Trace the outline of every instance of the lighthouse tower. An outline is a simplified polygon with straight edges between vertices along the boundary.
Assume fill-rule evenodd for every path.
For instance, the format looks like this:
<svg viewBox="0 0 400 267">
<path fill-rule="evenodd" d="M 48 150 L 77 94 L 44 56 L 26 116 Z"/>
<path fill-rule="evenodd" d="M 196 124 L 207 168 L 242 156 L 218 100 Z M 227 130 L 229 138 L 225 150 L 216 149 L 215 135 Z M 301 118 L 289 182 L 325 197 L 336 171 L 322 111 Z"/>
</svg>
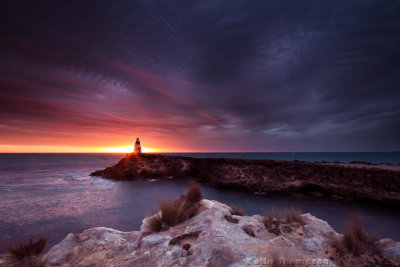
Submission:
<svg viewBox="0 0 400 267">
<path fill-rule="evenodd" d="M 135 143 L 134 152 L 134 153 L 139 154 L 143 153 L 142 152 L 139 138 L 138 136 Z"/>
</svg>

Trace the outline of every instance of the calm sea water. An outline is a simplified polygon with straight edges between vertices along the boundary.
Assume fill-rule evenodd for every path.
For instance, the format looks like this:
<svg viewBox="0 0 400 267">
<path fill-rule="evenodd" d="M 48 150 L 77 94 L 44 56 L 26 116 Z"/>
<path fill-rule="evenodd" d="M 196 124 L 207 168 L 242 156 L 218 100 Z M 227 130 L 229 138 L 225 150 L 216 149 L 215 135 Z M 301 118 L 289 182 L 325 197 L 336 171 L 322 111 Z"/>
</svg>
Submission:
<svg viewBox="0 0 400 267">
<path fill-rule="evenodd" d="M 88 176 L 90 172 L 115 164 L 124 155 L 120 154 L 0 154 L 0 243 L 6 244 L 17 238 L 25 239 L 31 234 L 37 236 L 41 234 L 50 235 L 50 246 L 59 242 L 69 233 L 79 233 L 90 227 L 103 226 L 125 231 L 138 230 L 144 217 L 157 208 L 158 201 L 167 198 L 177 198 L 187 190 L 187 182 L 150 180 L 140 181 L 113 181 Z M 263 213 L 273 207 L 277 210 L 293 207 L 301 208 L 303 212 L 310 212 L 318 217 L 328 221 L 337 231 L 345 230 L 345 222 L 349 217 L 357 215 L 363 217 L 368 230 L 382 237 L 389 237 L 399 241 L 398 223 L 400 219 L 400 212 L 394 208 L 383 208 L 378 205 L 371 205 L 334 201 L 326 199 L 295 199 L 283 197 L 274 197 L 227 190 L 221 191 L 202 185 L 203 194 L 205 198 L 218 200 L 229 205 L 241 207 L 249 215 Z M 398 163 L 399 153 L 379 153 L 374 156 L 370 153 L 345 155 L 341 153 L 272 153 L 246 153 L 245 157 L 257 158 L 292 159 L 318 161 L 322 160 L 329 161 L 364 161 Z M 226 153 L 222 154 L 184 154 L 190 156 L 206 157 L 213 156 L 234 157 L 241 156 L 242 153 Z M 324 156 L 318 158 L 317 154 Z"/>
</svg>

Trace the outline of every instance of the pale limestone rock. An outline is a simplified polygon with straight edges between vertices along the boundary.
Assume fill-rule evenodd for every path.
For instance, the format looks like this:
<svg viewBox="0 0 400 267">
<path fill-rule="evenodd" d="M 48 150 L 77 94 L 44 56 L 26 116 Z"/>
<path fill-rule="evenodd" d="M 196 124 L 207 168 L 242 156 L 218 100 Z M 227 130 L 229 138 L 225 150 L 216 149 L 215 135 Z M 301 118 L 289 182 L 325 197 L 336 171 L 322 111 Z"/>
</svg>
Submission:
<svg viewBox="0 0 400 267">
<path fill-rule="evenodd" d="M 263 225 L 263 217 L 258 215 L 250 216 L 234 216 L 239 220 L 238 224 L 226 221 L 225 215 L 230 215 L 231 208 L 217 201 L 201 200 L 202 211 L 196 216 L 165 231 L 149 234 L 147 226 L 148 219 L 143 219 L 142 232 L 135 231 L 126 233 L 103 227 L 89 229 L 78 235 L 70 234 L 60 243 L 49 250 L 46 256 L 49 262 L 49 266 L 74 266 L 95 264 L 97 266 L 238 266 L 253 265 L 271 260 L 274 254 L 286 260 L 314 260 L 318 266 L 318 261 L 325 263 L 319 266 L 335 266 L 323 252 L 330 242 L 331 238 L 339 235 L 325 222 L 309 214 L 302 215 L 305 221 L 304 230 L 302 226 L 292 233 L 277 236 L 268 232 Z M 255 237 L 251 237 L 241 228 L 248 224 L 254 231 Z M 387 252 L 396 255 L 400 254 L 396 246 L 390 243 Z M 182 249 L 184 244 L 191 244 L 188 251 Z M 298 235 L 299 231 L 303 231 L 303 236 Z"/>
<path fill-rule="evenodd" d="M 142 244 L 146 246 L 150 246 L 161 243 L 164 241 L 165 241 L 165 237 L 162 235 L 155 234 L 147 236 L 142 239 Z"/>
<path fill-rule="evenodd" d="M 388 238 L 387 238 L 379 241 L 379 245 L 381 246 L 383 253 L 384 256 L 396 262 L 400 263 L 400 243 Z"/>
<path fill-rule="evenodd" d="M 294 242 L 293 242 L 289 240 L 283 236 L 279 236 L 275 238 L 270 240 L 270 243 L 276 246 L 277 246 L 286 247 L 284 246 L 292 247 L 294 246 Z"/>
<path fill-rule="evenodd" d="M 174 247 L 171 251 L 171 255 L 172 259 L 176 259 L 182 257 L 183 253 L 183 249 L 179 247 Z"/>
<path fill-rule="evenodd" d="M 301 215 L 305 222 L 304 228 L 306 237 L 302 239 L 302 243 L 305 248 L 310 251 L 315 252 L 325 249 L 330 247 L 330 241 L 334 238 L 342 237 L 336 232 L 327 222 L 317 218 L 309 213 Z"/>
</svg>

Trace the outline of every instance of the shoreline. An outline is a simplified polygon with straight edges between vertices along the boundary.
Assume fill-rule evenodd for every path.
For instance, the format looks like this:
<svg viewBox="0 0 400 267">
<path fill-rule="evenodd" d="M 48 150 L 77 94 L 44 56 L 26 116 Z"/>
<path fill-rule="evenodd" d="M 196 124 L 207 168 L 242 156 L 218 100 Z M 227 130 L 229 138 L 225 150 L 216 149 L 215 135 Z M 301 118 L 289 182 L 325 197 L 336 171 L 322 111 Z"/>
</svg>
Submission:
<svg viewBox="0 0 400 267">
<path fill-rule="evenodd" d="M 90 176 L 99 176 L 107 179 L 120 180 L 132 180 L 153 178 L 164 179 L 192 179 L 219 189 L 232 189 L 257 193 L 262 193 L 300 197 L 307 195 L 317 197 L 327 197 L 340 200 L 372 201 L 396 205 L 400 204 L 400 165 L 394 164 L 375 164 L 355 162 L 351 163 L 339 163 L 317 162 L 270 160 L 266 160 L 239 158 L 198 158 L 153 154 L 144 154 L 138 155 L 130 153 L 113 166 L 91 173 Z"/>
</svg>

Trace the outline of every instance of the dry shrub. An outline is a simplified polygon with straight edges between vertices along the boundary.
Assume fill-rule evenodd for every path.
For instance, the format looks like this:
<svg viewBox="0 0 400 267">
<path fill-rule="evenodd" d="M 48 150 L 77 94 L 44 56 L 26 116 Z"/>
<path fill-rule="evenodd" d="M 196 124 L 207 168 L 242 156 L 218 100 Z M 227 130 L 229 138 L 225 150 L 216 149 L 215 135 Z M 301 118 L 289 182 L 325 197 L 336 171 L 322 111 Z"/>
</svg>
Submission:
<svg viewBox="0 0 400 267">
<path fill-rule="evenodd" d="M 231 215 L 244 216 L 245 214 L 243 210 L 241 208 L 237 207 L 232 207 L 231 210 Z"/>
<path fill-rule="evenodd" d="M 303 225 L 305 224 L 304 220 L 301 215 L 302 213 L 300 209 L 296 209 L 292 206 L 290 210 L 285 210 L 285 218 L 287 223 L 297 222 L 301 225 Z"/>
<path fill-rule="evenodd" d="M 345 252 L 345 248 L 343 244 L 343 241 L 339 239 L 336 238 L 332 240 L 330 244 L 332 248 L 334 248 L 336 252 L 337 252 L 339 256 L 343 256 Z"/>
<path fill-rule="evenodd" d="M 347 231 L 343 238 L 343 243 L 347 250 L 351 252 L 356 257 L 366 253 L 371 254 L 375 254 L 379 255 L 381 252 L 378 246 L 376 239 L 372 236 L 368 236 L 364 229 L 363 222 L 359 219 L 354 218 L 350 220 L 347 226 Z"/>
<path fill-rule="evenodd" d="M 31 235 L 28 243 L 19 240 L 13 245 L 8 246 L 4 246 L 5 250 L 9 253 L 6 258 L 6 263 L 10 266 L 23 266 L 38 267 L 45 266 L 46 262 L 39 256 L 45 249 L 48 241 L 48 237 L 42 236 L 35 242 L 33 242 L 33 236 Z"/>
<path fill-rule="evenodd" d="M 191 186 L 187 191 L 186 193 L 187 199 L 188 201 L 193 202 L 197 202 L 201 200 L 202 200 L 202 192 L 199 185 L 196 183 L 192 185 Z"/>
<path fill-rule="evenodd" d="M 152 232 L 158 232 L 162 230 L 163 222 L 163 221 L 160 214 L 155 214 L 150 218 L 148 224 L 149 222 L 149 227 Z"/>
<path fill-rule="evenodd" d="M 197 212 L 201 205 L 200 206 L 200 202 L 202 199 L 202 193 L 200 188 L 198 184 L 193 184 L 187 191 L 185 195 L 180 197 L 176 202 L 181 203 L 182 207 L 182 211 L 178 222 L 182 222 L 191 218 L 197 214 Z"/>
<path fill-rule="evenodd" d="M 265 217 L 264 218 L 264 222 L 263 220 L 265 227 L 269 230 L 271 230 L 273 225 L 274 215 L 274 209 L 273 207 L 269 213 L 266 213 Z"/>
<path fill-rule="evenodd" d="M 282 214 L 278 213 L 277 218 L 275 225 L 278 229 L 279 228 L 281 224 L 281 215 Z"/>
<path fill-rule="evenodd" d="M 183 206 L 181 202 L 177 202 L 169 200 L 161 202 L 160 203 L 160 207 L 162 215 L 161 214 L 161 219 L 164 224 L 169 227 L 175 226 L 179 221 L 179 217 L 181 216 L 183 210 Z"/>
</svg>

